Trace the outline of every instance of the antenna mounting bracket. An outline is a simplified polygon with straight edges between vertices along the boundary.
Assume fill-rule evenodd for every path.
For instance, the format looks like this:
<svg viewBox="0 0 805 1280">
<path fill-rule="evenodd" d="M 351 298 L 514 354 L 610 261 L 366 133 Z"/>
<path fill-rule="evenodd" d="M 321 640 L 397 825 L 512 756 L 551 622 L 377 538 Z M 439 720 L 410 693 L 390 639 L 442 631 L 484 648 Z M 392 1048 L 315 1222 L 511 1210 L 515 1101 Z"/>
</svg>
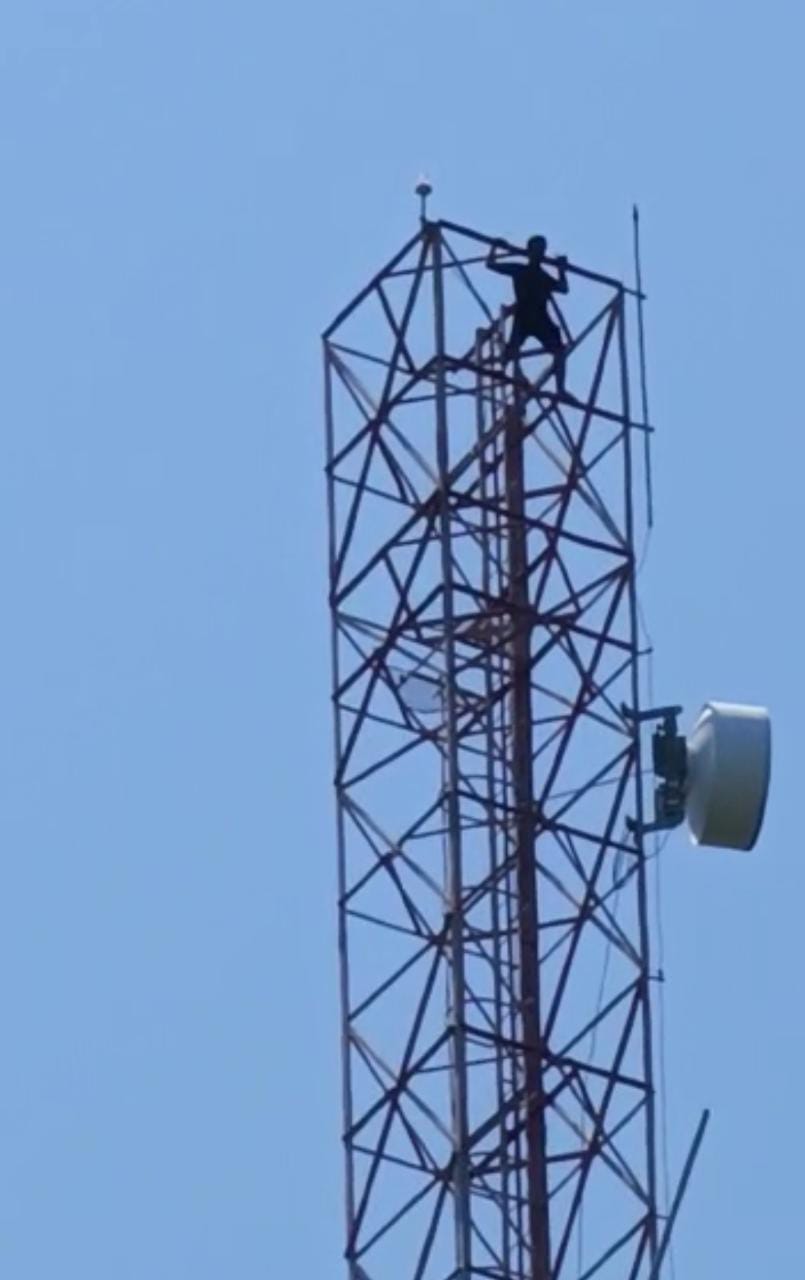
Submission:
<svg viewBox="0 0 805 1280">
<path fill-rule="evenodd" d="M 665 706 L 637 712 L 624 705 L 621 709 L 624 716 L 635 728 L 644 723 L 655 723 L 656 727 L 652 736 L 652 762 L 654 775 L 658 780 L 654 793 L 654 821 L 640 823 L 627 818 L 630 832 L 643 834 L 672 829 L 684 822 L 687 776 L 688 753 L 686 738 L 678 731 L 678 718 L 682 711 L 681 706 Z"/>
</svg>

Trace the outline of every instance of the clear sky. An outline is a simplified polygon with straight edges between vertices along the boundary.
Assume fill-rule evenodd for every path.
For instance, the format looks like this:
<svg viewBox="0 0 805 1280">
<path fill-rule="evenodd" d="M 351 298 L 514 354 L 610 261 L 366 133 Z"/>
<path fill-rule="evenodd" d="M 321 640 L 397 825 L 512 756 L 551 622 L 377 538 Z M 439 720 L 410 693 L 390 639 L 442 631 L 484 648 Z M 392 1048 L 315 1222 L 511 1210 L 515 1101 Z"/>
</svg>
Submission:
<svg viewBox="0 0 805 1280">
<path fill-rule="evenodd" d="M 669 1110 L 675 1166 L 704 1104 L 715 1117 L 677 1236 L 679 1278 L 791 1275 L 801 1270 L 802 1016 L 802 677 L 800 527 L 802 504 L 801 297 L 805 286 L 801 5 L 628 0 L 408 0 L 273 5 L 262 0 L 6 0 L 0 13 L 0 1018 L 0 1273 L 16 1280 L 264 1280 L 341 1276 L 341 1176 L 320 387 L 319 329 L 415 225 L 414 179 L 424 167 L 436 183 L 435 211 L 516 239 L 543 229 L 557 250 L 614 274 L 629 271 L 630 201 L 643 206 L 658 520 L 642 593 L 656 647 L 656 694 L 695 711 L 707 696 L 768 703 L 775 715 L 775 784 L 763 842 L 753 857 L 692 851 L 680 834 L 664 854 Z"/>
</svg>

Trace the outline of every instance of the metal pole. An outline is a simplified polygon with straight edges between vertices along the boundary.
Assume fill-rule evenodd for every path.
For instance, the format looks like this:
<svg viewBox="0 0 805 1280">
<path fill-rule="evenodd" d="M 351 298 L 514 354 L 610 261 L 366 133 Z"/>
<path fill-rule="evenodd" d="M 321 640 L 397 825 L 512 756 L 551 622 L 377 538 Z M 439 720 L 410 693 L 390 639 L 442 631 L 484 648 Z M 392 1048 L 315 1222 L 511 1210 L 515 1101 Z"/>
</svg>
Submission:
<svg viewBox="0 0 805 1280">
<path fill-rule="evenodd" d="M 638 344 L 642 413 L 643 423 L 648 427 L 650 421 L 649 414 L 645 330 L 641 243 L 640 236 L 640 218 L 638 206 L 633 205 L 633 240 L 637 302 Z M 653 527 L 653 491 L 650 432 L 646 431 L 644 437 L 644 463 L 646 488 L 647 522 L 649 530 Z"/>
<path fill-rule="evenodd" d="M 653 1032 L 650 993 L 651 971 L 649 916 L 646 859 L 641 832 L 643 824 L 642 759 L 640 724 L 637 720 L 632 727 L 634 747 L 634 768 L 636 781 L 637 833 L 635 837 L 639 862 L 637 903 L 642 963 L 641 992 L 643 1034 L 643 1066 L 646 1089 L 646 1173 L 649 1208 L 647 1227 L 649 1257 L 653 1263 L 656 1256 L 657 1238 L 656 1114 L 653 1072 Z M 625 533 L 631 559 L 628 586 L 630 627 L 632 703 L 635 708 L 639 707 L 640 697 L 638 660 L 639 646 L 633 494 L 632 484 L 631 414 L 627 343 L 626 339 L 624 294 L 618 302 L 617 324 L 622 397 L 625 510 Z"/>
<path fill-rule="evenodd" d="M 551 1266 L 547 1172 L 547 1152 L 542 1065 L 543 1052 L 540 1003 L 535 814 L 533 775 L 533 742 L 531 688 L 531 643 L 532 625 L 529 593 L 527 529 L 525 519 L 524 446 L 516 402 L 507 416 L 505 436 L 505 470 L 508 558 L 508 593 L 512 630 L 510 649 L 511 695 L 510 764 L 514 807 L 516 815 L 514 832 L 517 898 L 517 928 L 519 948 L 520 1007 L 525 1089 L 524 1114 L 528 1210 L 532 1280 L 550 1280 Z"/>
<path fill-rule="evenodd" d="M 443 593 L 445 679 L 444 698 L 445 807 L 447 822 L 447 857 L 448 867 L 447 908 L 449 919 L 448 953 L 450 968 L 452 1016 L 451 1041 L 453 1062 L 451 1074 L 453 1147 L 452 1174 L 455 1220 L 456 1258 L 455 1280 L 469 1280 L 471 1268 L 471 1208 L 470 1204 L 466 1026 L 466 1008 L 461 820 L 458 794 L 459 774 L 457 718 L 453 562 L 451 543 L 451 517 L 448 478 L 450 465 L 445 367 L 445 318 L 442 261 L 441 228 L 429 225 L 426 229 L 432 244 L 436 363 L 436 451 L 440 490 L 439 531 Z"/>
<path fill-rule="evenodd" d="M 490 923 L 493 937 L 492 942 L 494 1025 L 501 1042 L 506 1036 L 503 983 L 504 959 L 501 931 L 505 904 L 500 885 L 501 841 L 498 826 L 490 820 L 488 834 L 490 875 L 493 885 L 490 896 Z M 506 1125 L 506 1052 L 498 1045 L 495 1066 L 497 1104 L 501 1117 L 499 1140 L 501 1195 L 501 1256 L 508 1267 L 512 1256 L 510 1191 L 511 1175 Z M 494 337 L 486 337 L 484 329 L 476 332 L 475 362 L 479 372 L 476 378 L 476 435 L 479 448 L 480 490 L 485 502 L 493 499 L 484 450 L 482 444 L 487 424 L 486 395 L 488 390 L 494 398 L 494 386 L 481 373 L 485 360 L 494 360 Z M 490 652 L 484 666 L 484 695 L 487 705 L 484 717 L 486 748 L 486 787 L 490 802 L 496 794 L 496 763 L 499 758 L 496 739 L 496 708 L 494 704 L 496 665 L 493 653 L 493 636 L 489 635 Z M 481 586 L 485 599 L 490 600 L 500 585 L 493 580 L 492 570 L 495 558 L 492 548 L 495 531 L 490 511 L 484 506 L 480 515 L 483 545 Z M 502 844 L 505 859 L 505 838 Z"/>
<path fill-rule="evenodd" d="M 659 1280 L 661 1269 L 679 1211 L 710 1119 L 710 1110 L 705 1110 L 702 1115 L 691 1146 L 665 1227 L 660 1245 L 648 1280 Z"/>
<path fill-rule="evenodd" d="M 338 948 L 340 960 L 340 995 L 343 1121 L 345 1135 L 351 1129 L 353 1118 L 353 1104 L 350 1055 L 350 989 L 348 935 L 345 902 L 347 878 L 343 799 L 339 787 L 336 793 L 336 825 L 338 864 Z M 337 554 L 336 509 L 336 492 L 330 468 L 335 451 L 332 385 L 332 373 L 328 345 L 325 340 L 324 376 L 325 380 L 325 413 L 327 456 L 328 556 L 331 593 L 335 591 Z M 347 1240 L 351 1239 L 355 1216 L 355 1187 L 353 1155 L 349 1142 L 344 1143 Z M 331 626 L 331 661 L 333 685 L 336 689 L 340 681 L 338 631 L 334 614 Z M 340 709 L 336 705 L 334 721 L 334 756 L 337 768 L 341 761 L 343 744 Z M 358 1266 L 354 1258 L 348 1257 L 349 1280 L 359 1280 Z"/>
</svg>

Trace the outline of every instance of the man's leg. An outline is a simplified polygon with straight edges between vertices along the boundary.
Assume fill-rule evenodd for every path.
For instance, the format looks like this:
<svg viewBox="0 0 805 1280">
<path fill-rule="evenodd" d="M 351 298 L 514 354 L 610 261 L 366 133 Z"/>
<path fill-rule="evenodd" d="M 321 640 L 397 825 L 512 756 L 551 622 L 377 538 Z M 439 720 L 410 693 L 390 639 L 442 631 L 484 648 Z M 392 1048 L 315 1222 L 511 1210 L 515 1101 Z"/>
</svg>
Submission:
<svg viewBox="0 0 805 1280">
<path fill-rule="evenodd" d="M 555 325 L 542 329 L 538 336 L 542 346 L 553 358 L 553 371 L 556 382 L 557 394 L 566 395 L 565 378 L 566 357 L 561 332 Z"/>
<path fill-rule="evenodd" d="M 504 349 L 503 360 L 504 366 L 511 360 L 517 360 L 519 352 L 525 337 L 525 332 L 520 319 L 515 311 L 510 334 Z"/>
<path fill-rule="evenodd" d="M 566 395 L 565 376 L 565 371 L 566 359 L 563 345 L 561 341 L 553 353 L 554 357 L 554 372 L 556 381 L 557 391 L 559 395 Z"/>
</svg>

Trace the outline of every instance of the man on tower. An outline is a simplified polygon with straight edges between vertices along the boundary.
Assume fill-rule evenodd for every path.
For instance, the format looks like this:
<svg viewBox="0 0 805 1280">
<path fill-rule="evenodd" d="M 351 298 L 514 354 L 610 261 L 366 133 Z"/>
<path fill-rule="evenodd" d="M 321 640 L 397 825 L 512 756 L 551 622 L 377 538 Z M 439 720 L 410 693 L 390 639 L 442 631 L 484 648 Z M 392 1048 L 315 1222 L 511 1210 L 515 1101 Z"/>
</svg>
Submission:
<svg viewBox="0 0 805 1280">
<path fill-rule="evenodd" d="M 561 330 L 548 313 L 548 305 L 553 293 L 567 294 L 568 290 L 566 270 L 568 260 L 562 256 L 556 260 L 559 273 L 558 279 L 547 272 L 543 266 L 547 244 L 545 236 L 532 236 L 527 243 L 527 260 L 525 264 L 499 262 L 496 256 L 498 249 L 509 249 L 503 240 L 491 244 L 486 264 L 490 270 L 512 278 L 515 297 L 514 315 L 511 332 L 504 353 L 504 362 L 517 357 L 526 337 L 536 338 L 544 350 L 553 355 L 557 390 L 561 394 L 565 394 L 565 357 Z"/>
</svg>

